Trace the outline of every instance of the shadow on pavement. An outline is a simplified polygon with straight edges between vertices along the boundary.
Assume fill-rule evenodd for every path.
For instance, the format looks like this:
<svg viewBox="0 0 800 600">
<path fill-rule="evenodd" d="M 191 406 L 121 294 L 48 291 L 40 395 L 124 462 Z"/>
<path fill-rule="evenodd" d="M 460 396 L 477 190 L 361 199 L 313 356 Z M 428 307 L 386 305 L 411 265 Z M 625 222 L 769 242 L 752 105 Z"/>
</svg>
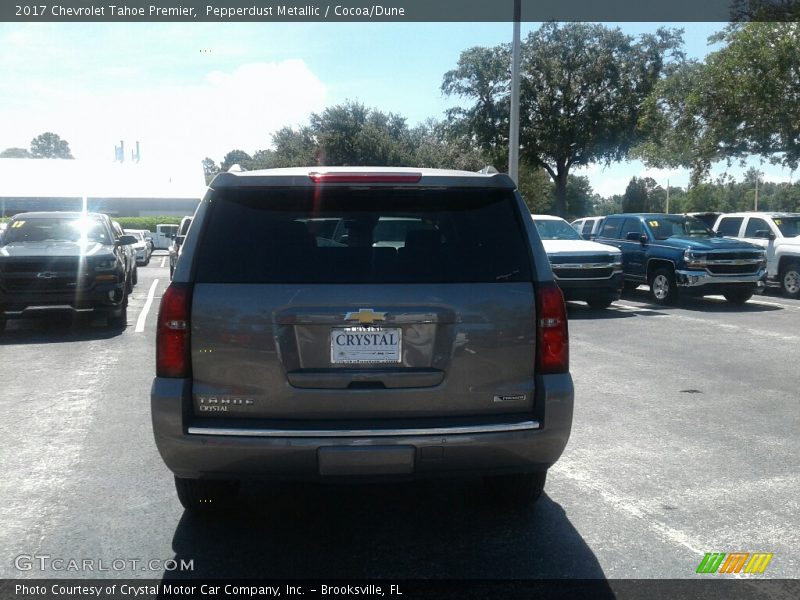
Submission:
<svg viewBox="0 0 800 600">
<path fill-rule="evenodd" d="M 639 288 L 635 290 L 627 290 L 623 292 L 622 299 L 648 304 L 644 308 L 672 311 L 678 309 L 701 312 L 732 313 L 757 313 L 784 310 L 781 306 L 758 304 L 751 301 L 738 305 L 727 301 L 722 296 L 694 297 L 686 295 L 680 296 L 677 303 L 673 305 L 659 305 L 652 301 L 647 288 Z M 757 300 L 761 294 L 753 295 L 753 300 Z"/>
<path fill-rule="evenodd" d="M 45 344 L 108 339 L 121 335 L 125 329 L 108 327 L 104 317 L 88 318 L 65 315 L 58 317 L 48 317 L 24 319 L 12 319 L 8 320 L 4 331 L 0 332 L 0 345 Z"/>
<path fill-rule="evenodd" d="M 218 518 L 199 518 L 184 512 L 172 540 L 177 560 L 194 560 L 194 572 L 165 574 L 165 578 L 295 578 L 502 579 L 606 579 L 592 552 L 572 525 L 561 507 L 545 495 L 530 509 L 499 508 L 486 500 L 480 479 L 364 485 L 246 484 L 236 508 Z"/>
<path fill-rule="evenodd" d="M 567 302 L 568 320 L 591 320 L 614 319 L 623 319 L 637 317 L 645 317 L 662 316 L 666 314 L 652 309 L 648 307 L 641 307 L 645 310 L 639 310 L 635 308 L 627 306 L 623 308 L 613 303 L 608 308 L 602 309 L 594 309 L 586 305 L 573 302 Z"/>
</svg>

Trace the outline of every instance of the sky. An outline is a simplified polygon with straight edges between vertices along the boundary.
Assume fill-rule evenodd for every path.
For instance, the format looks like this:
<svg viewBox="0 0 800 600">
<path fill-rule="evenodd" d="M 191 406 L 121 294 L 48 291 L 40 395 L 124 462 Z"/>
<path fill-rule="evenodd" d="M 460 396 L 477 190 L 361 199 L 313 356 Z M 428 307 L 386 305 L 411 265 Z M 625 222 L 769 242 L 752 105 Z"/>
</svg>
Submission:
<svg viewBox="0 0 800 600">
<path fill-rule="evenodd" d="M 10 147 L 28 148 L 33 137 L 50 130 L 68 141 L 75 158 L 113 162 L 115 146 L 124 140 L 128 157 L 135 142 L 140 141 L 142 161 L 198 161 L 207 156 L 219 163 L 228 151 L 239 148 L 251 154 L 270 147 L 271 133 L 284 126 L 305 124 L 310 114 L 351 99 L 370 107 L 404 116 L 411 127 L 430 118 L 442 119 L 446 109 L 465 101 L 440 93 L 443 74 L 456 66 L 460 52 L 475 46 L 491 46 L 512 41 L 511 23 L 30 23 L 1 23 L 0 32 L 0 150 Z M 588 176 L 595 192 L 605 196 L 623 192 L 631 177 L 652 176 L 660 185 L 686 186 L 688 170 L 652 170 L 636 160 L 605 167 L 594 165 L 573 172 Z M 713 23 L 665 24 L 683 28 L 687 56 L 701 58 L 711 50 L 706 38 L 724 25 Z M 793 173 L 753 160 L 769 181 L 791 181 Z M 619 23 L 624 32 L 635 35 L 656 30 L 658 23 Z M 719 166 L 711 175 L 726 171 L 741 180 L 742 168 Z M 522 38 L 539 24 L 522 23 Z"/>
</svg>

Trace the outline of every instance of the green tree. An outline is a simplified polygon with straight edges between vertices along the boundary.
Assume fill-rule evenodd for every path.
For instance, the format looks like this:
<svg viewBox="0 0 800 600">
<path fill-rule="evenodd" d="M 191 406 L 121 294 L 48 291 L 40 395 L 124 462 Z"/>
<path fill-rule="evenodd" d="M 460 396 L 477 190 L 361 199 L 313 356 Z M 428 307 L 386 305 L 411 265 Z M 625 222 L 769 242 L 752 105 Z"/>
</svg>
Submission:
<svg viewBox="0 0 800 600">
<path fill-rule="evenodd" d="M 60 138 L 57 134 L 50 132 L 46 132 L 34 138 L 31 142 L 31 155 L 35 158 L 44 158 L 73 159 L 68 142 Z"/>
<path fill-rule="evenodd" d="M 31 153 L 27 149 L 15 147 L 10 147 L 0 152 L 0 158 L 32 158 Z"/>
<path fill-rule="evenodd" d="M 459 136 L 447 128 L 446 124 L 429 119 L 426 123 L 414 128 L 410 131 L 412 159 L 409 164 L 418 167 L 454 169 L 472 171 L 477 171 L 490 164 L 491 160 L 479 149 L 473 146 L 467 138 Z"/>
<path fill-rule="evenodd" d="M 649 140 L 637 148 L 635 153 L 653 167 L 683 166 L 693 169 L 693 184 L 698 183 L 715 161 L 741 159 L 758 154 L 776 164 L 781 164 L 794 169 L 800 164 L 800 60 L 800 22 L 774 23 L 755 22 L 729 25 L 723 32 L 709 38 L 713 42 L 724 42 L 724 47 L 708 55 L 703 63 L 687 63 L 658 84 L 645 105 L 640 123 Z"/>
<path fill-rule="evenodd" d="M 212 158 L 205 157 L 202 162 L 206 184 L 210 183 L 216 174 L 220 172 L 220 168 Z"/>
<path fill-rule="evenodd" d="M 319 151 L 313 133 L 307 125 L 296 130 L 290 127 L 281 128 L 271 137 L 274 148 L 274 167 L 282 167 L 311 166 L 318 164 Z"/>
<path fill-rule="evenodd" d="M 251 162 L 251 169 L 266 169 L 275 167 L 275 152 L 271 150 L 258 150 L 253 156 Z"/>
<path fill-rule="evenodd" d="M 371 166 L 381 165 L 390 166 L 405 166 L 411 163 L 412 150 L 409 130 L 402 116 L 370 109 L 358 102 L 346 101 L 346 103 L 326 108 L 321 114 L 313 113 L 310 118 L 310 127 L 319 148 L 321 163 L 328 165 Z"/>
<path fill-rule="evenodd" d="M 544 169 L 555 183 L 555 213 L 567 215 L 567 187 L 570 169 L 595 162 L 608 163 L 625 158 L 641 134 L 637 126 L 641 107 L 661 76 L 682 60 L 682 32 L 661 28 L 654 34 L 641 35 L 639 40 L 599 24 L 571 23 L 546 23 L 529 35 L 522 47 L 520 150 L 521 162 Z M 469 133 L 481 148 L 502 165 L 507 154 L 510 75 L 510 53 L 507 44 L 491 48 L 473 48 L 462 53 L 457 68 L 444 74 L 443 93 L 473 100 L 472 107 L 451 109 L 448 114 L 456 129 Z"/>
<path fill-rule="evenodd" d="M 652 178 L 647 177 L 641 178 L 633 177 L 629 183 L 623 196 L 622 203 L 622 208 L 623 212 L 663 212 L 666 193 Z"/>
<path fill-rule="evenodd" d="M 220 166 L 220 170 L 224 172 L 228 171 L 233 165 L 238 164 L 243 170 L 249 170 L 251 166 L 252 157 L 243 150 L 235 149 L 226 154 Z"/>
<path fill-rule="evenodd" d="M 532 167 L 523 163 L 519 168 L 518 187 L 519 191 L 525 203 L 532 214 L 552 214 L 554 201 L 553 192 L 553 185 L 549 176 L 543 169 Z"/>
</svg>

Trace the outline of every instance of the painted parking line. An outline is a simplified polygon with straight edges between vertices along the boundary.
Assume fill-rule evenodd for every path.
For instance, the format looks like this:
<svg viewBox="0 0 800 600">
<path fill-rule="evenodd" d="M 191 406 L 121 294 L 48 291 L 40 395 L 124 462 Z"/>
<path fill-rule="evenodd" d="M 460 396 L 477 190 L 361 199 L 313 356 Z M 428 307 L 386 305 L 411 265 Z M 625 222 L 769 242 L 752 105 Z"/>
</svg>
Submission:
<svg viewBox="0 0 800 600">
<path fill-rule="evenodd" d="M 148 313 L 152 305 L 159 279 L 155 279 L 152 283 L 143 308 L 139 315 L 134 332 L 139 333 L 144 331 L 145 324 Z"/>
<path fill-rule="evenodd" d="M 166 257 L 165 257 L 161 259 L 160 267 L 165 267 L 165 263 L 167 259 Z"/>
</svg>

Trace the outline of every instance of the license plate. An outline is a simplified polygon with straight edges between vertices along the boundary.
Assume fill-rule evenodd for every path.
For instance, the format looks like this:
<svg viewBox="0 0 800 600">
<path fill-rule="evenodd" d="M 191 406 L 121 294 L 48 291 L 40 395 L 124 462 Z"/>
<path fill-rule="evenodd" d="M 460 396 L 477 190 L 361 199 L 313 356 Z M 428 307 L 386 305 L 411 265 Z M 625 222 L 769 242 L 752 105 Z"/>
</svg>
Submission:
<svg viewBox="0 0 800 600">
<path fill-rule="evenodd" d="M 331 333 L 331 363 L 336 364 L 351 363 L 401 363 L 401 328 L 395 328 L 353 327 L 349 328 L 333 329 Z"/>
</svg>

